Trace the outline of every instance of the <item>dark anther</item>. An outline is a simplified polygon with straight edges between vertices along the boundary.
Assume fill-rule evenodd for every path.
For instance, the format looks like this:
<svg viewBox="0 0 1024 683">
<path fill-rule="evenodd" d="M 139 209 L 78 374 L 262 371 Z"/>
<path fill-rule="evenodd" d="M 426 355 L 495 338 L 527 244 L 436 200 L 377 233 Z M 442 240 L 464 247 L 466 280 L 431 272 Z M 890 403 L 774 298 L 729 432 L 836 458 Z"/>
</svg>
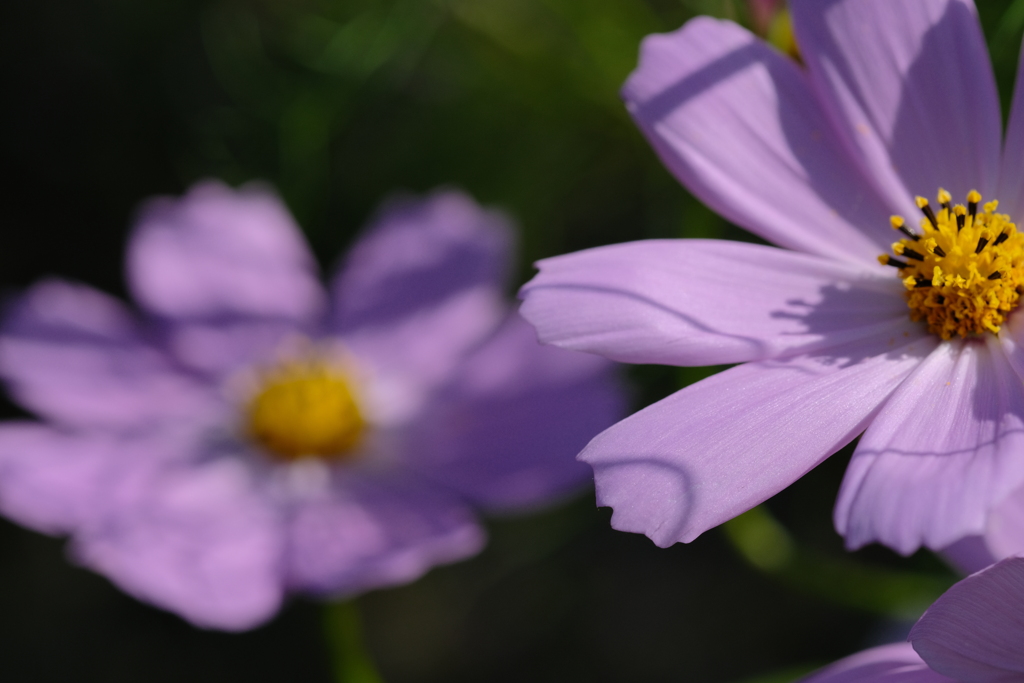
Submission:
<svg viewBox="0 0 1024 683">
<path fill-rule="evenodd" d="M 907 258 L 922 261 L 924 260 L 924 256 L 915 250 L 904 247 L 902 255 Z"/>
<path fill-rule="evenodd" d="M 980 253 L 988 243 L 987 237 L 980 237 L 976 247 L 975 254 Z"/>
<path fill-rule="evenodd" d="M 893 266 L 900 269 L 909 267 L 908 263 L 895 259 L 891 256 L 887 256 L 887 261 L 885 265 Z"/>
<path fill-rule="evenodd" d="M 937 219 L 934 212 L 929 204 L 925 203 L 921 208 L 922 213 L 926 216 L 934 228 L 938 229 Z"/>
<path fill-rule="evenodd" d="M 906 225 L 903 225 L 898 228 L 898 230 L 910 239 L 914 241 L 920 240 L 920 236 L 914 233 L 907 228 Z"/>
<path fill-rule="evenodd" d="M 936 245 L 933 250 L 934 254 L 940 257 L 946 257 L 946 253 L 944 251 L 940 246 Z"/>
<path fill-rule="evenodd" d="M 971 217 L 975 218 L 977 213 L 978 203 L 976 202 L 968 202 L 968 212 Z"/>
<path fill-rule="evenodd" d="M 962 213 L 956 214 L 956 219 L 958 232 L 964 228 L 965 224 L 965 220 L 966 216 Z"/>
<path fill-rule="evenodd" d="M 990 280 L 996 280 L 1001 279 L 1002 276 L 1000 272 L 996 271 L 991 274 L 987 279 Z"/>
<path fill-rule="evenodd" d="M 993 243 L 993 247 L 994 246 L 998 245 L 1005 241 L 1009 238 L 1009 233 L 1004 232 L 997 237 Z"/>
<path fill-rule="evenodd" d="M 929 279 L 917 278 L 915 284 L 915 288 L 923 288 L 932 286 L 932 281 Z"/>
</svg>

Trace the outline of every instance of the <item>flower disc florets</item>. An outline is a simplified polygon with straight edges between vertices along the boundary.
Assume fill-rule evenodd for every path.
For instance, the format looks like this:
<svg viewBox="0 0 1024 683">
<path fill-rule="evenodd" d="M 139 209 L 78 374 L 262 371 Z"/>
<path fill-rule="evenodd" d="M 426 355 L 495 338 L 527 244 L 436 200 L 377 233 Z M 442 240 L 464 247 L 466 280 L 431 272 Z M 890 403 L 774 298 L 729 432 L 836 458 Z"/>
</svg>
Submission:
<svg viewBox="0 0 1024 683">
<path fill-rule="evenodd" d="M 285 362 L 265 376 L 260 389 L 249 405 L 248 413 L 249 431 L 252 437 L 274 455 L 287 460 L 309 457 L 343 457 L 351 452 L 358 443 L 366 426 L 348 379 L 343 372 L 320 360 Z"/>
<path fill-rule="evenodd" d="M 976 191 L 968 192 L 967 205 L 952 206 L 950 194 L 940 188 L 938 198 L 941 209 L 936 213 L 925 198 L 917 196 L 916 201 L 924 216 L 921 222 L 922 235 L 910 231 L 901 216 L 891 217 L 891 226 L 906 236 L 892 245 L 898 259 L 884 254 L 878 258 L 881 263 L 897 267 L 907 289 L 906 294 L 912 320 L 926 320 L 929 331 L 948 341 L 955 335 L 966 337 L 987 332 L 998 333 L 1007 314 L 1017 306 L 1024 283 L 1024 239 L 1007 215 L 995 213 L 998 201 L 987 202 L 978 212 L 981 195 Z"/>
</svg>

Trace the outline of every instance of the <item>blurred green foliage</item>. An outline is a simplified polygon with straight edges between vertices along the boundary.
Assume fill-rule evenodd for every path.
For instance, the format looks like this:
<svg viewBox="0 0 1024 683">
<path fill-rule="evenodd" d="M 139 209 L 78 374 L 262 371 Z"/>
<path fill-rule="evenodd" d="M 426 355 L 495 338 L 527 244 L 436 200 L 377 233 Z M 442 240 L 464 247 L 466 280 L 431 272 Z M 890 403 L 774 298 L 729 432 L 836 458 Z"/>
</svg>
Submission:
<svg viewBox="0 0 1024 683">
<path fill-rule="evenodd" d="M 629 121 L 615 93 L 635 63 L 638 43 L 645 34 L 674 28 L 691 13 L 681 2 L 632 0 L 472 0 L 248 1 L 229 0 L 204 7 L 201 19 L 203 42 L 211 66 L 229 101 L 199 111 L 192 144 L 180 157 L 180 174 L 187 179 L 210 174 L 238 181 L 253 177 L 269 178 L 278 186 L 322 253 L 340 251 L 338 223 L 368 212 L 381 197 L 399 187 L 421 192 L 444 182 L 464 186 L 484 202 L 496 202 L 512 211 L 523 222 L 525 260 L 593 244 L 649 234 L 680 235 L 691 201 L 667 178 Z M 701 214 L 704 231 L 710 221 Z"/>
<path fill-rule="evenodd" d="M 1008 114 L 1016 76 L 1021 43 L 1021 37 L 1024 32 L 1024 3 L 1020 0 L 986 0 L 979 6 L 979 12 L 991 56 L 1004 114 L 1004 127 Z"/>
<path fill-rule="evenodd" d="M 724 533 L 744 558 L 758 569 L 778 578 L 793 588 L 856 609 L 870 612 L 896 620 L 915 620 L 956 580 L 951 573 L 912 571 L 868 564 L 857 558 L 830 556 L 797 543 L 787 529 L 776 520 L 765 506 L 759 506 L 723 524 Z"/>
</svg>

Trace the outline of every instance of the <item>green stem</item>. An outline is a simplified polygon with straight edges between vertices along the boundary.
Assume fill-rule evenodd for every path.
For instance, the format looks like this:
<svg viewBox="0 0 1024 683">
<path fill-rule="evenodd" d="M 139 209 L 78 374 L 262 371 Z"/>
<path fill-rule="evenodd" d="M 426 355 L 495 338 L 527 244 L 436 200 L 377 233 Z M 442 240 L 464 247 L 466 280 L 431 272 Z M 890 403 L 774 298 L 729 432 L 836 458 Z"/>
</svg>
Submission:
<svg viewBox="0 0 1024 683">
<path fill-rule="evenodd" d="M 335 676 L 336 683 L 385 683 L 377 670 L 365 645 L 360 614 L 354 601 L 325 603 L 324 614 L 324 625 Z"/>
</svg>

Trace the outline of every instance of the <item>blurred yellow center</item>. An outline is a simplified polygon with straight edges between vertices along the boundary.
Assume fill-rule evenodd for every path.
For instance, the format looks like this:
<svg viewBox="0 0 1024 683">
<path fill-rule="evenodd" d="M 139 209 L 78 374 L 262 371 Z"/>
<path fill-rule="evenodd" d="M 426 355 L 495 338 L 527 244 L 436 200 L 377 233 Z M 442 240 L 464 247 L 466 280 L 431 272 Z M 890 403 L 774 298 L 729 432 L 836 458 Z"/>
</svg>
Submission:
<svg viewBox="0 0 1024 683">
<path fill-rule="evenodd" d="M 908 229 L 902 217 L 892 216 L 891 226 L 906 236 L 892 245 L 895 257 L 883 255 L 878 258 L 881 263 L 897 267 L 904 283 L 912 320 L 926 320 L 929 331 L 948 341 L 955 335 L 967 337 L 985 332 L 998 333 L 1007 314 L 1017 306 L 1024 283 L 1024 237 L 1006 215 L 995 213 L 998 201 L 987 202 L 978 212 L 981 195 L 975 190 L 967 194 L 967 205 L 952 206 L 950 193 L 940 189 L 937 196 L 941 209 L 935 212 L 924 197 L 917 197 L 916 201 L 924 216 L 919 234 Z"/>
<path fill-rule="evenodd" d="M 309 457 L 332 458 L 343 457 L 354 449 L 363 434 L 365 424 L 347 378 L 335 368 L 318 361 L 285 363 L 269 374 L 248 408 L 248 427 L 250 435 L 269 451 L 287 460 Z"/>
</svg>

